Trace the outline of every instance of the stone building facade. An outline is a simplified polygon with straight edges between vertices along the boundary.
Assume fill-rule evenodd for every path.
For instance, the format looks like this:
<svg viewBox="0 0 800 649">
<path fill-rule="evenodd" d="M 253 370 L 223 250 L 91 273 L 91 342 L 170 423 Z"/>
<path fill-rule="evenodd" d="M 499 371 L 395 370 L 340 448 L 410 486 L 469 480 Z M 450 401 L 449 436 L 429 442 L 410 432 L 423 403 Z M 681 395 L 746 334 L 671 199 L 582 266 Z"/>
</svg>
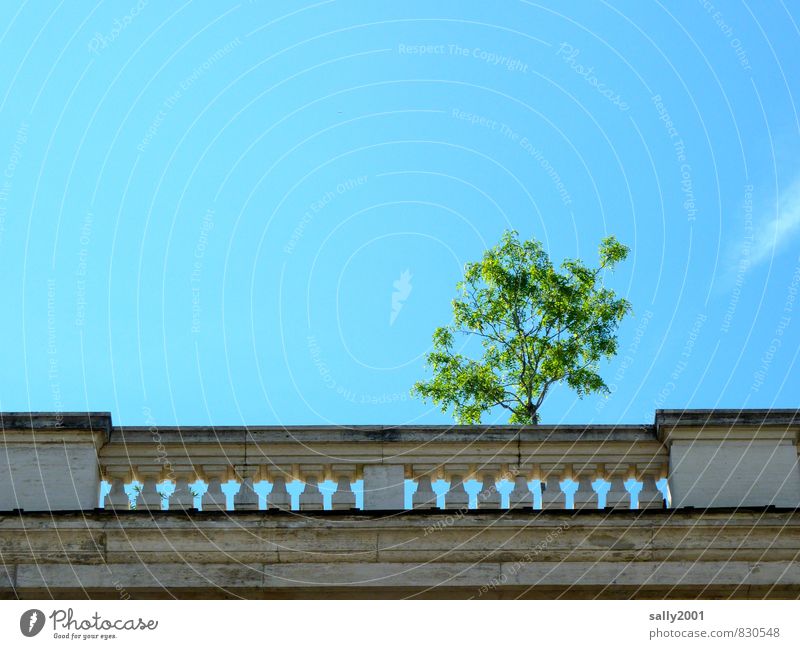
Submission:
<svg viewBox="0 0 800 649">
<path fill-rule="evenodd" d="M 0 413 L 0 597 L 363 598 L 520 598 L 585 597 L 590 598 L 799 597 L 800 586 L 800 469 L 798 465 L 799 410 L 658 410 L 653 424 L 612 426 L 183 427 L 115 427 L 107 413 Z"/>
</svg>

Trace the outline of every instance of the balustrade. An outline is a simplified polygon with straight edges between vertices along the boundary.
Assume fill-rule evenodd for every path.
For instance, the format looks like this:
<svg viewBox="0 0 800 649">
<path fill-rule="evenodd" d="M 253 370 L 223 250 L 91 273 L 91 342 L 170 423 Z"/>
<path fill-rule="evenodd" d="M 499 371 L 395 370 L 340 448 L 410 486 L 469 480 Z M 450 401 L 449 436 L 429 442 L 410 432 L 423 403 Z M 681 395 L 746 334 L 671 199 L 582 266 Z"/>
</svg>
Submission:
<svg viewBox="0 0 800 649">
<path fill-rule="evenodd" d="M 471 426 L 332 427 L 176 428 L 112 427 L 108 414 L 66 415 L 4 414 L 0 466 L 0 510 L 106 509 L 148 511 L 185 510 L 209 511 L 276 510 L 304 511 L 357 510 L 525 510 L 650 509 L 678 506 L 800 505 L 800 471 L 797 460 L 799 422 L 796 411 L 659 411 L 654 426 Z"/>
</svg>

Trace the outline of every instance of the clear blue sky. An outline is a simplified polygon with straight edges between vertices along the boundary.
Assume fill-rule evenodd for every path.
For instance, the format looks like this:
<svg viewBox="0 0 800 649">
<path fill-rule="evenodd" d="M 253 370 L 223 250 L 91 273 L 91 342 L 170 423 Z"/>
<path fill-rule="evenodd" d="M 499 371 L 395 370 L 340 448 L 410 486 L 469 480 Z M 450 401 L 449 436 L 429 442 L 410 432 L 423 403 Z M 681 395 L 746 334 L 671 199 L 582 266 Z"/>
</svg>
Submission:
<svg viewBox="0 0 800 649">
<path fill-rule="evenodd" d="M 3 2 L 0 30 L 0 269 L 2 276 L 0 410 L 111 410 L 117 423 L 203 424 L 446 423 L 450 416 L 407 396 L 408 387 L 422 375 L 432 330 L 450 319 L 450 302 L 465 261 L 474 260 L 509 227 L 543 240 L 554 259 L 577 256 L 595 262 L 598 240 L 612 232 L 632 248 L 632 256 L 608 282 L 633 303 L 635 313 L 620 330 L 620 355 L 602 370 L 614 394 L 580 400 L 566 390 L 557 389 L 542 407 L 543 423 L 650 423 L 656 408 L 800 406 L 797 358 L 800 336 L 800 123 L 798 119 L 800 9 L 777 2 L 549 2 L 197 2 Z"/>
</svg>

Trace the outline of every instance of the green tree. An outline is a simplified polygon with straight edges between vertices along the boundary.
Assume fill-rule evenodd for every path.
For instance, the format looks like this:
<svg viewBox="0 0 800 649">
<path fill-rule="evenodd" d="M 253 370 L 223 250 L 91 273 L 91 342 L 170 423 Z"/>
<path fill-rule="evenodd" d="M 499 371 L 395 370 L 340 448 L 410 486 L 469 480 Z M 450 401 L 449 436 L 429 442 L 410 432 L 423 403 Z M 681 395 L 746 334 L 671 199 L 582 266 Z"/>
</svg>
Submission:
<svg viewBox="0 0 800 649">
<path fill-rule="evenodd" d="M 630 303 L 602 285 L 603 271 L 610 270 L 627 257 L 629 249 L 612 237 L 604 238 L 599 247 L 599 267 L 590 269 L 580 260 L 567 259 L 556 269 L 539 241 L 520 241 L 516 231 L 507 231 L 498 245 L 486 251 L 481 261 L 467 264 L 463 280 L 457 284 L 458 297 L 453 300 L 453 324 L 436 329 L 433 335 L 433 351 L 427 355 L 427 362 L 433 373 L 432 380 L 416 382 L 411 393 L 431 400 L 446 412 L 452 407 L 456 422 L 464 424 L 480 423 L 482 414 L 498 406 L 510 411 L 510 423 L 538 424 L 540 406 L 553 385 L 564 382 L 581 397 L 596 392 L 608 392 L 608 388 L 598 372 L 600 360 L 613 357 L 617 350 L 617 327 L 631 309 Z M 457 342 L 466 342 L 465 338 L 479 338 L 483 349 L 482 358 L 475 360 L 458 352 Z"/>
</svg>

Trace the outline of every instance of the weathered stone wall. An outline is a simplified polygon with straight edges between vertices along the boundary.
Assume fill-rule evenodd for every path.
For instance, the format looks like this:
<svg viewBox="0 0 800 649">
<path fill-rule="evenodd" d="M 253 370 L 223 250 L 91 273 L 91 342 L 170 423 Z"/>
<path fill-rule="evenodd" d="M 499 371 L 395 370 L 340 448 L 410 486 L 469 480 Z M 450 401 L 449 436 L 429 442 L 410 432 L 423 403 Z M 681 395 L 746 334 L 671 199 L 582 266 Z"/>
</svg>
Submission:
<svg viewBox="0 0 800 649">
<path fill-rule="evenodd" d="M 450 512 L 431 514 L 411 512 L 388 515 L 321 512 L 299 516 L 289 513 L 171 513 L 155 514 L 107 512 L 17 515 L 0 518 L 0 545 L 4 566 L 0 571 L 0 595 L 7 597 L 290 597 L 447 597 L 470 598 L 525 597 L 800 597 L 800 510 L 674 511 L 544 513 L 515 511 L 507 514 Z"/>
</svg>

